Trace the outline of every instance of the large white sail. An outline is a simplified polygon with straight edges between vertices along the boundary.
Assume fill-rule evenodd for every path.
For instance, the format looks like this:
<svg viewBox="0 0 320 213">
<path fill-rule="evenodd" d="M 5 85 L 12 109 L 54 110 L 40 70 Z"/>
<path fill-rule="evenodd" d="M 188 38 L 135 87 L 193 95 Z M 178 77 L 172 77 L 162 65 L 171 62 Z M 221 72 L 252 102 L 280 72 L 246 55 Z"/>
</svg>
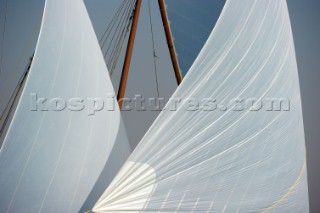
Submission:
<svg viewBox="0 0 320 213">
<path fill-rule="evenodd" d="M 286 212 L 309 212 L 308 203 L 305 148 L 299 84 L 293 39 L 286 1 L 282 0 L 228 0 L 216 26 L 196 61 L 169 103 L 166 111 L 162 112 L 109 187 L 93 208 L 93 212 L 111 212 L 115 211 L 136 212 Z M 170 111 L 176 102 L 179 106 L 176 111 Z M 195 101 L 201 101 L 199 108 Z M 271 108 L 273 101 L 278 104 Z M 176 100 L 182 100 L 181 104 Z"/>
<path fill-rule="evenodd" d="M 20 213 L 29 212 L 76 212 L 90 209 L 126 159 L 130 151 L 117 103 L 113 103 L 110 98 L 114 92 L 99 46 L 86 10 L 82 0 L 47 0 L 44 13 L 42 26 L 32 67 L 19 103 L 0 154 L 0 212 Z"/>
</svg>

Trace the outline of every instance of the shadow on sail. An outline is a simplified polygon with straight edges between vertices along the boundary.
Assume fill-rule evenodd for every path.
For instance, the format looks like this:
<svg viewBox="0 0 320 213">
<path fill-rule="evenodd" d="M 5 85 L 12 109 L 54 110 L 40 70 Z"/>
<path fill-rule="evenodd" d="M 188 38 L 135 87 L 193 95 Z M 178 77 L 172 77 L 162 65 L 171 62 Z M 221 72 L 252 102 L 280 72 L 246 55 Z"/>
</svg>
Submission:
<svg viewBox="0 0 320 213">
<path fill-rule="evenodd" d="M 265 1 L 255 0 L 245 1 L 227 0 L 217 24 L 195 62 L 168 104 L 165 111 L 161 113 L 105 192 L 97 202 L 92 211 L 97 213 L 108 212 L 270 212 L 309 212 L 306 170 L 306 156 L 298 74 L 291 28 L 286 0 L 275 1 L 271 0 Z M 176 102 L 179 106 L 175 111 L 169 110 Z M 137 180 L 134 184 L 127 180 Z"/>
<path fill-rule="evenodd" d="M 92 209 L 97 200 L 101 197 L 104 191 L 109 185 L 123 164 L 127 159 L 131 152 L 131 151 L 126 143 L 123 143 L 123 141 L 128 141 L 123 122 L 121 122 L 121 128 L 120 128 L 112 150 L 107 162 L 95 184 L 86 200 L 81 208 L 80 212 L 85 212 Z"/>
<path fill-rule="evenodd" d="M 40 35 L 38 41 L 33 63 L 3 145 L 0 155 L 0 212 L 14 213 L 35 212 L 78 212 L 85 202 L 96 184 L 106 187 L 122 163 L 130 153 L 130 147 L 127 139 L 117 103 L 109 103 L 110 97 L 115 95 L 99 46 L 86 10 L 82 0 L 47 0 L 45 7 Z M 105 179 L 103 183 L 98 181 L 102 171 Z M 110 162 L 110 155 L 115 162 Z M 104 103 L 99 98 L 103 99 Z"/>
</svg>

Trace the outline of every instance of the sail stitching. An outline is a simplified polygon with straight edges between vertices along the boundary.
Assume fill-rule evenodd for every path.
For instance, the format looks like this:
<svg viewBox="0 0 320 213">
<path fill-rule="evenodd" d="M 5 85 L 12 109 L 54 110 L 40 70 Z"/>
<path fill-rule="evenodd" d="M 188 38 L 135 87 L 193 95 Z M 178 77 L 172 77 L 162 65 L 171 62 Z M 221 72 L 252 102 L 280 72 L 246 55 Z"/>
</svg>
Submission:
<svg viewBox="0 0 320 213">
<path fill-rule="evenodd" d="M 265 213 L 269 212 L 273 209 L 277 207 L 284 199 L 285 201 L 285 198 L 291 194 L 291 193 L 296 187 L 301 179 L 306 167 L 306 151 L 305 149 L 304 158 L 304 162 L 300 172 L 297 178 L 293 184 L 283 196 L 282 196 L 271 206 L 262 211 L 261 213 Z"/>
<path fill-rule="evenodd" d="M 28 157 L 25 163 L 24 162 L 24 167 L 20 176 L 19 179 L 18 183 L 15 189 L 8 207 L 7 212 L 9 212 L 15 198 L 17 192 L 19 188 L 22 181 L 22 179 L 25 173 L 29 162 L 31 158 L 32 152 L 34 151 L 37 139 L 39 137 L 40 131 L 43 126 L 42 124 L 43 124 L 45 117 L 45 115 L 44 114 L 41 118 L 40 124 L 38 130 L 36 134 L 35 139 L 32 144 L 31 148 L 29 152 Z M 53 83 L 51 87 L 50 93 L 50 95 L 53 89 L 53 86 L 56 80 L 58 72 L 58 69 L 60 65 L 62 57 L 62 54 L 61 54 L 64 48 L 65 37 L 63 37 L 62 44 L 62 45 L 60 49 L 59 59 L 57 64 L 56 67 L 56 71 L 55 71 Z M 46 2 L 44 11 L 45 11 L 47 6 L 47 2 Z M 64 25 L 64 31 L 66 26 L 66 24 L 65 22 Z M 44 20 L 43 19 L 42 25 L 44 24 Z M 41 35 L 41 30 L 40 33 Z"/>
</svg>

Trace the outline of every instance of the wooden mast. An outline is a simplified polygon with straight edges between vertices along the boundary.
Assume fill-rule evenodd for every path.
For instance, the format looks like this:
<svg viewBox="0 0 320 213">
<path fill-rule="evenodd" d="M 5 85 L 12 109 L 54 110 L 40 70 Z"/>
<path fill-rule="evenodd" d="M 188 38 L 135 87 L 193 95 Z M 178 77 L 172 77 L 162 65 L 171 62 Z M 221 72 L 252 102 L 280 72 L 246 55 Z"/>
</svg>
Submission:
<svg viewBox="0 0 320 213">
<path fill-rule="evenodd" d="M 175 50 L 171 32 L 168 19 L 165 5 L 164 0 L 158 0 L 159 5 L 160 9 L 161 16 L 164 28 L 168 46 L 171 57 L 172 62 L 176 78 L 178 85 L 182 82 L 182 76 L 180 70 L 176 52 Z"/>
<path fill-rule="evenodd" d="M 137 0 L 136 2 L 132 23 L 132 25 L 129 37 L 128 44 L 125 57 L 124 63 L 122 71 L 121 79 L 119 87 L 118 96 L 117 95 L 118 102 L 120 109 L 121 110 L 123 102 L 123 98 L 125 94 L 127 80 L 130 66 L 133 49 L 134 45 L 135 39 L 138 23 L 141 6 L 142 0 Z"/>
</svg>

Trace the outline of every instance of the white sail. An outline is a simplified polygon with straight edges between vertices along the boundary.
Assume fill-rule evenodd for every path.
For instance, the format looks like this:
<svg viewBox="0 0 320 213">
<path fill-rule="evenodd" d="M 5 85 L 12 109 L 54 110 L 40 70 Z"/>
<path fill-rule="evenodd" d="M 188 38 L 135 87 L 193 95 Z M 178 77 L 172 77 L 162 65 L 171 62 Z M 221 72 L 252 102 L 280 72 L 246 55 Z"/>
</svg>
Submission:
<svg viewBox="0 0 320 213">
<path fill-rule="evenodd" d="M 127 140 L 117 103 L 113 103 L 111 97 L 114 92 L 99 46 L 86 10 L 82 0 L 47 0 L 40 34 L 32 67 L 14 117 L 7 134 L 0 155 L 0 212 L 20 213 L 29 212 L 72 212 L 85 211 L 91 208 L 126 159 L 130 152 L 129 144 Z"/>
<path fill-rule="evenodd" d="M 176 111 L 163 111 L 93 209 L 93 212 L 215 212 L 309 212 L 308 203 L 305 148 L 299 84 L 293 39 L 286 0 L 249 0 L 245 1 L 235 0 L 228 0 L 216 26 L 203 49 L 179 88 L 172 97 L 178 100 L 183 99 Z M 282 102 L 272 110 L 269 99 Z M 176 100 L 172 99 L 165 108 L 171 109 Z M 241 110 L 243 103 L 247 103 L 246 108 Z M 202 101 L 199 107 L 194 101 Z M 259 103 L 265 104 L 261 108 Z"/>
</svg>

